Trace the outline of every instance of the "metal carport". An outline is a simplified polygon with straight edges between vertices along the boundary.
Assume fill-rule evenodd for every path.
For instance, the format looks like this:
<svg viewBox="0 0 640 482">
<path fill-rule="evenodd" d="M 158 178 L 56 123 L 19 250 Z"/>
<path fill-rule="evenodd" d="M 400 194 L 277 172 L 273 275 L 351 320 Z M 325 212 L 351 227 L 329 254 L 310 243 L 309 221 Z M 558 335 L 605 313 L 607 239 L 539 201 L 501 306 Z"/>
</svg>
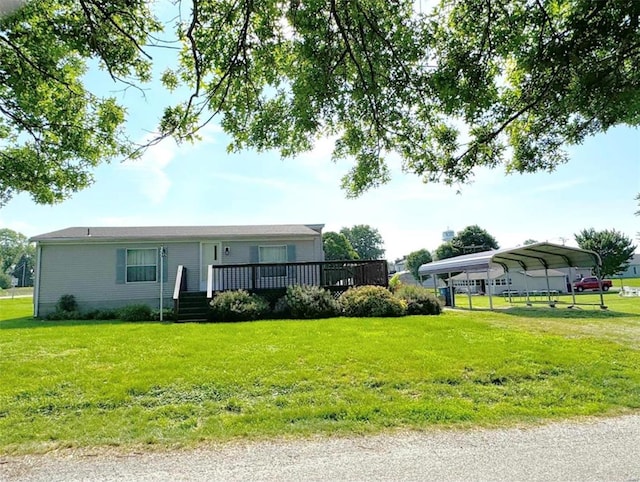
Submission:
<svg viewBox="0 0 640 482">
<path fill-rule="evenodd" d="M 470 254 L 424 264 L 419 269 L 420 276 L 433 275 L 435 283 L 435 275 L 447 273 L 451 279 L 451 273 L 462 272 L 466 273 L 487 272 L 493 267 L 501 266 L 509 277 L 509 271 L 514 269 L 531 270 L 544 269 L 548 288 L 548 281 L 547 270 L 562 268 L 595 268 L 599 280 L 601 261 L 599 255 L 591 251 L 544 242 L 513 248 L 506 248 Z M 602 286 L 600 286 L 600 307 L 605 308 L 602 292 Z M 488 290 L 490 307 L 493 308 L 491 290 Z M 469 291 L 469 306 L 472 310 L 471 295 Z M 575 295 L 572 287 L 573 305 L 575 305 Z M 550 294 L 548 300 L 550 305 L 554 307 Z M 527 289 L 527 304 L 530 305 L 529 293 Z M 450 280 L 449 289 L 453 289 Z M 511 303 L 511 295 L 509 297 Z"/>
</svg>

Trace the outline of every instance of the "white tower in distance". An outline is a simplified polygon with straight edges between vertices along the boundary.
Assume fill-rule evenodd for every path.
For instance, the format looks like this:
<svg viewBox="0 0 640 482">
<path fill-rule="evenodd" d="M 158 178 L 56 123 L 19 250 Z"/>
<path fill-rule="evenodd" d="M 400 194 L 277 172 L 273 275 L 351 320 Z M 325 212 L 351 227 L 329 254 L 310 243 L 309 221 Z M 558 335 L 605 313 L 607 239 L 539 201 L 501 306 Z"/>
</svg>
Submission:
<svg viewBox="0 0 640 482">
<path fill-rule="evenodd" d="M 449 242 L 453 239 L 455 235 L 454 231 L 448 228 L 446 229 L 448 230 L 443 231 L 442 236 L 442 241 L 445 242 Z"/>
</svg>

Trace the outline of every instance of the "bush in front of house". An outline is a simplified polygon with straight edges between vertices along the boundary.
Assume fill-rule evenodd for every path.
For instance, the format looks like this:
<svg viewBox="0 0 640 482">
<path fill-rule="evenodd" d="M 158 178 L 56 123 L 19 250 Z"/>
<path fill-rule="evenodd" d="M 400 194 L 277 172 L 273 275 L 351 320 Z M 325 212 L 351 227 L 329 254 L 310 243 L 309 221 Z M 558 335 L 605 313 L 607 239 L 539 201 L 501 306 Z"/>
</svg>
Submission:
<svg viewBox="0 0 640 482">
<path fill-rule="evenodd" d="M 76 310 L 72 311 L 63 311 L 57 310 L 48 314 L 46 317 L 47 320 L 52 321 L 75 320 L 80 320 L 85 319 L 82 313 Z"/>
<path fill-rule="evenodd" d="M 313 319 L 333 317 L 339 315 L 341 311 L 339 303 L 335 300 L 330 292 L 318 286 L 299 286 L 288 286 L 285 294 L 276 304 L 274 311 L 278 316 L 289 317 L 297 319 Z"/>
<path fill-rule="evenodd" d="M 151 321 L 152 317 L 152 309 L 148 305 L 144 304 L 132 304 L 119 309 L 117 313 L 120 320 L 127 321 L 135 322 L 144 321 Z"/>
<path fill-rule="evenodd" d="M 406 314 L 406 303 L 402 300 L 393 296 L 389 290 L 380 286 L 362 286 L 351 288 L 342 294 L 339 299 L 340 304 L 344 315 L 351 317 L 398 317 Z"/>
<path fill-rule="evenodd" d="M 77 302 L 74 295 L 70 294 L 65 294 L 60 297 L 56 305 L 56 312 L 73 312 L 78 310 Z"/>
<path fill-rule="evenodd" d="M 217 294 L 211 302 L 211 319 L 215 322 L 229 322 L 248 321 L 266 318 L 270 311 L 269 303 L 261 297 L 243 290 L 237 290 L 235 291 L 227 291 Z"/>
<path fill-rule="evenodd" d="M 442 311 L 442 303 L 430 290 L 422 286 L 410 285 L 402 285 L 394 292 L 394 296 L 405 301 L 407 305 L 407 309 L 406 313 L 409 315 L 439 315 Z"/>
</svg>

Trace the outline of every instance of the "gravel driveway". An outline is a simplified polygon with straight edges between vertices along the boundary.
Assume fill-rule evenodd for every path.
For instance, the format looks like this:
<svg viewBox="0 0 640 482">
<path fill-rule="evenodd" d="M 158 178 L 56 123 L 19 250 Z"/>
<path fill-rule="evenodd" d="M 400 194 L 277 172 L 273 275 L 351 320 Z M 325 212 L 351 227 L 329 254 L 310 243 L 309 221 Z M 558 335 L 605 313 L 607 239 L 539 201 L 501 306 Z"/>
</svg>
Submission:
<svg viewBox="0 0 640 482">
<path fill-rule="evenodd" d="M 259 480 L 263 481 L 338 480 L 436 480 L 440 481 L 467 480 L 542 481 L 640 481 L 640 414 L 619 417 L 558 423 L 528 428 L 457 430 L 446 430 L 345 438 L 316 438 L 309 440 L 235 443 L 191 450 L 141 453 L 121 453 L 109 450 L 64 451 L 34 456 L 0 456 L 0 481 L 124 481 Z"/>
</svg>

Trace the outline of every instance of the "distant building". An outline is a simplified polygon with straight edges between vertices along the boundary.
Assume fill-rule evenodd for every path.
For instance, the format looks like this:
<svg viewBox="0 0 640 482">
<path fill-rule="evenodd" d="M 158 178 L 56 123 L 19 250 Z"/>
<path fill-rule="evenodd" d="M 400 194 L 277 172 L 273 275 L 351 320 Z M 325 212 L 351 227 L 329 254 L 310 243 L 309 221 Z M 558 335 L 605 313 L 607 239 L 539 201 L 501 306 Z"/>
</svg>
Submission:
<svg viewBox="0 0 640 482">
<path fill-rule="evenodd" d="M 445 242 L 451 242 L 455 235 L 454 231 L 447 228 L 447 230 L 442 232 L 442 241 Z"/>
<path fill-rule="evenodd" d="M 633 278 L 640 277 L 640 254 L 634 254 L 632 259 L 630 260 L 630 264 L 628 268 L 624 271 L 618 274 L 614 275 L 615 278 Z"/>
<path fill-rule="evenodd" d="M 395 272 L 399 272 L 407 270 L 406 269 L 406 258 L 395 259 Z"/>
</svg>

